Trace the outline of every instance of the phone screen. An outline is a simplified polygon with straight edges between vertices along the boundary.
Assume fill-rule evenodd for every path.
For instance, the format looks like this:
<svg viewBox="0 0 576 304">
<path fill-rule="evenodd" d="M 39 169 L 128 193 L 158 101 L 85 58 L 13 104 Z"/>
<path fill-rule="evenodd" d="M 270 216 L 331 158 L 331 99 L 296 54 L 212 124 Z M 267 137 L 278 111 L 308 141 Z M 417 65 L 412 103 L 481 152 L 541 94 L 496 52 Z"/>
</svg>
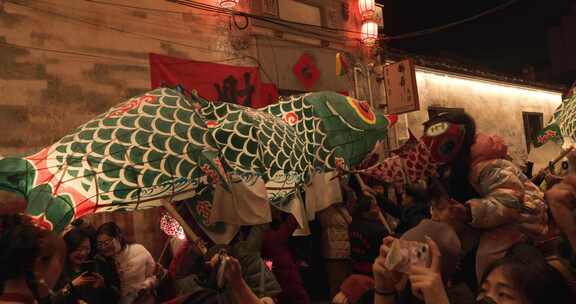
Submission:
<svg viewBox="0 0 576 304">
<path fill-rule="evenodd" d="M 82 263 L 82 267 L 81 267 L 83 271 L 89 273 L 87 274 L 93 273 L 97 271 L 96 263 L 93 261 L 84 261 L 86 262 Z"/>
</svg>

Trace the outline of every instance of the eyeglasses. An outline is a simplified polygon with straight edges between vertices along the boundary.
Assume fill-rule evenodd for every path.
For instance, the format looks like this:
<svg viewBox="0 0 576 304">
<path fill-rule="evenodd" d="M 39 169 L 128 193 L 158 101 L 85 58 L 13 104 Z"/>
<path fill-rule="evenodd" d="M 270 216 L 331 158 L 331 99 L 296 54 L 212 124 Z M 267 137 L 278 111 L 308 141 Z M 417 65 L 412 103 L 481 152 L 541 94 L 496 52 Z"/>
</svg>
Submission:
<svg viewBox="0 0 576 304">
<path fill-rule="evenodd" d="M 97 247 L 102 248 L 102 247 L 106 247 L 110 246 L 113 240 L 114 239 L 107 239 L 109 240 L 102 241 L 98 241 L 97 243 Z"/>
</svg>

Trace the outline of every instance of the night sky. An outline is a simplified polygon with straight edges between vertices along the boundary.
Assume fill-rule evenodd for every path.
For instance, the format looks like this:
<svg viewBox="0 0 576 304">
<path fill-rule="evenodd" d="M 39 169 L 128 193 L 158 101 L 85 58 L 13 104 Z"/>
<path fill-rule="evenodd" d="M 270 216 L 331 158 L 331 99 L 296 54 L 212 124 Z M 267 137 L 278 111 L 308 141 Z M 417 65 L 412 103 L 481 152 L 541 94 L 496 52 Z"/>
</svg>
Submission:
<svg viewBox="0 0 576 304">
<path fill-rule="evenodd" d="M 548 29 L 560 24 L 562 16 L 568 15 L 572 5 L 576 5 L 576 0 L 519 0 L 514 4 L 488 16 L 438 32 L 418 37 L 392 41 L 387 44 L 391 47 L 417 54 L 454 59 L 460 62 L 484 66 L 490 70 L 512 75 L 520 75 L 524 65 L 529 64 L 535 67 L 538 80 L 567 85 L 576 79 L 576 71 L 560 74 L 550 72 L 548 45 Z M 385 34 L 396 35 L 442 25 L 469 17 L 509 1 L 507 0 L 380 0 L 376 2 L 384 3 Z"/>
</svg>

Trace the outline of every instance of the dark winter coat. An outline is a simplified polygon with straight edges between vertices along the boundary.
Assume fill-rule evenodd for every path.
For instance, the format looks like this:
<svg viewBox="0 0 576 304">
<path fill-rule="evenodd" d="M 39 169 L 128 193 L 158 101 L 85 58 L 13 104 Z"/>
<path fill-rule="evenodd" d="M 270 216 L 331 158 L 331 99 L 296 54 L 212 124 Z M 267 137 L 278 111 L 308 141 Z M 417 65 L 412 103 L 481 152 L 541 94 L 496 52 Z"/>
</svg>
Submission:
<svg viewBox="0 0 576 304">
<path fill-rule="evenodd" d="M 266 232 L 263 239 L 262 254 L 264 258 L 272 260 L 273 264 L 272 270 L 282 289 L 282 293 L 277 298 L 279 304 L 288 303 L 298 303 L 305 304 L 310 302 L 309 296 L 303 286 L 303 282 L 299 272 L 299 268 L 294 258 L 288 245 L 288 241 L 294 231 L 298 228 L 298 224 L 295 218 L 290 215 L 286 219 L 277 229 L 271 229 Z"/>
</svg>

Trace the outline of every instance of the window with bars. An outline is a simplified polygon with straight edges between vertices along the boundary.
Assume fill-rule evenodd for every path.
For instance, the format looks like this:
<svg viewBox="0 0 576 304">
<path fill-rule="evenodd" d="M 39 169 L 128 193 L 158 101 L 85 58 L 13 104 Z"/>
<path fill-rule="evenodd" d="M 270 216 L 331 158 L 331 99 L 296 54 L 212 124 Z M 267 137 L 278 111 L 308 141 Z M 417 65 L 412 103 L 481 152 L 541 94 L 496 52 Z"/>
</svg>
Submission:
<svg viewBox="0 0 576 304">
<path fill-rule="evenodd" d="M 536 139 L 538 133 L 543 127 L 543 114 L 536 112 L 523 112 L 522 115 L 523 115 L 524 129 L 525 136 L 527 148 L 527 152 L 530 153 L 530 146 Z"/>
</svg>

